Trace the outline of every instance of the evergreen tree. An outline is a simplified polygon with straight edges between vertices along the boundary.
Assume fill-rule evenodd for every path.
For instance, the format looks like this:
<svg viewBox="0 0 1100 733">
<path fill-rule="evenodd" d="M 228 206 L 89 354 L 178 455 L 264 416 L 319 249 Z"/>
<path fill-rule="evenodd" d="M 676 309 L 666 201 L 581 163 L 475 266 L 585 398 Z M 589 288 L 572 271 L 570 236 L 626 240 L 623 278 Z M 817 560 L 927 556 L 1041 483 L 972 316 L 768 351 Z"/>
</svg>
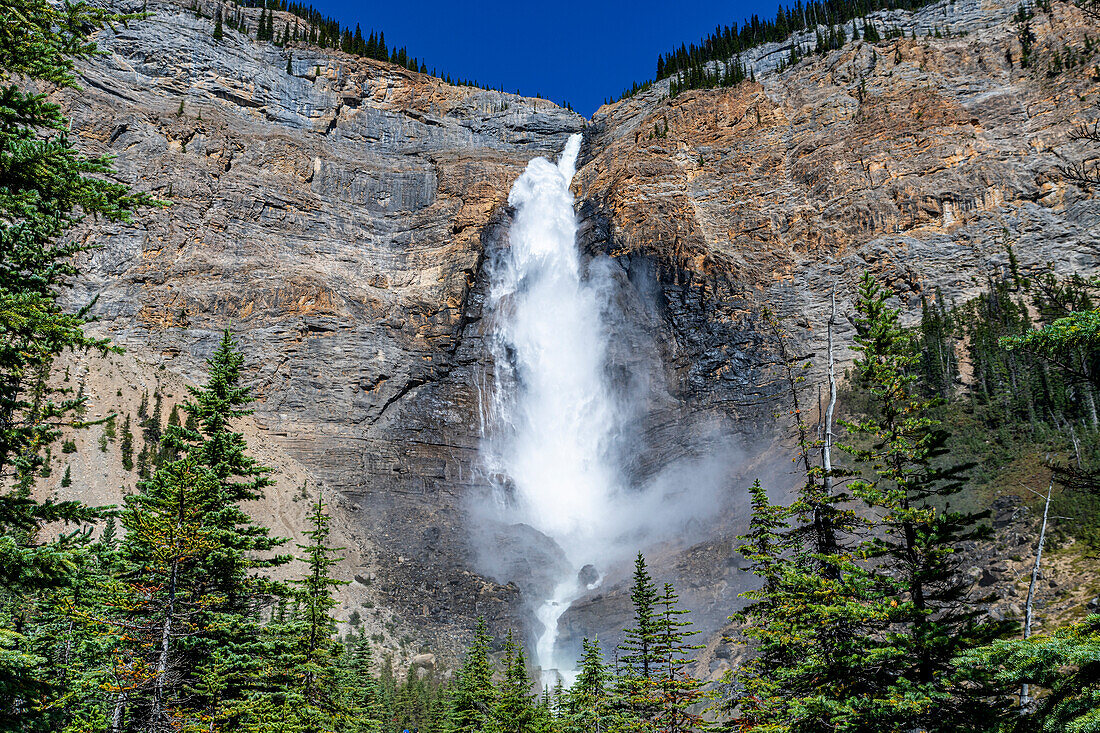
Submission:
<svg viewBox="0 0 1100 733">
<path fill-rule="evenodd" d="M 331 611 L 338 605 L 332 593 L 346 582 L 332 578 L 331 568 L 339 562 L 339 550 L 328 545 L 330 530 L 326 506 L 319 493 L 310 514 L 309 544 L 298 545 L 308 570 L 304 576 L 292 581 L 294 606 L 289 613 L 280 612 L 263 630 L 267 639 L 264 648 L 271 659 L 262 685 L 256 685 L 245 698 L 228 702 L 223 717 L 235 721 L 236 725 L 261 730 L 270 729 L 274 723 L 291 726 L 302 733 L 319 733 L 332 730 L 353 711 L 371 715 L 370 700 L 351 691 L 352 699 L 339 688 L 340 683 L 347 680 L 347 665 L 341 659 L 342 645 L 333 638 L 337 622 Z M 369 648 L 350 664 L 369 667 Z M 364 689 L 369 683 L 365 680 L 359 683 Z"/>
<path fill-rule="evenodd" d="M 946 401 L 953 396 L 958 373 L 958 361 L 955 351 L 954 334 L 955 328 L 952 317 L 944 303 L 942 293 L 937 289 L 935 300 L 931 303 L 922 296 L 922 315 L 920 328 L 921 384 L 930 395 L 939 397 Z"/>
<path fill-rule="evenodd" d="M 598 641 L 585 638 L 582 642 L 582 657 L 580 661 L 578 676 L 568 692 L 561 716 L 563 733 L 605 733 L 618 727 L 620 717 L 615 700 L 612 674 L 602 657 Z M 562 699 L 561 694 L 554 699 Z"/>
<path fill-rule="evenodd" d="M 121 520 L 126 532 L 120 552 L 125 568 L 115 607 L 127 610 L 110 624 L 120 641 L 114 673 L 116 691 L 109 717 L 117 730 L 125 719 L 132 730 L 155 731 L 171 726 L 174 719 L 198 717 L 198 710 L 188 707 L 186 688 L 195 671 L 189 659 L 205 630 L 202 619 L 207 608 L 218 603 L 219 597 L 203 568 L 203 560 L 216 551 L 216 537 L 203 518 L 216 509 L 220 498 L 217 481 L 210 471 L 189 458 L 165 465 L 140 485 L 140 492 L 127 498 Z"/>
<path fill-rule="evenodd" d="M 364 630 L 360 629 L 350 643 L 348 651 L 340 656 L 340 679 L 339 688 L 344 699 L 341 705 L 348 713 L 348 717 L 352 722 L 349 733 L 375 733 L 382 729 L 382 721 L 385 717 L 382 705 L 379 681 L 375 678 L 372 651 Z"/>
<path fill-rule="evenodd" d="M 304 553 L 309 573 L 304 577 L 294 582 L 298 589 L 296 596 L 299 602 L 297 613 L 303 624 L 304 653 L 297 676 L 302 680 L 302 699 L 306 705 L 319 708 L 331 708 L 330 696 L 335 672 L 332 635 L 335 631 L 336 621 L 331 612 L 338 605 L 333 596 L 334 591 L 348 582 L 334 579 L 329 572 L 340 561 L 339 550 L 328 546 L 330 519 L 325 510 L 326 506 L 319 491 L 310 519 L 311 529 L 307 534 L 310 544 L 298 546 Z"/>
<path fill-rule="evenodd" d="M 985 674 L 952 666 L 951 658 L 1002 633 L 1004 626 L 980 621 L 974 608 L 965 606 L 956 550 L 963 543 L 984 536 L 976 516 L 948 510 L 947 501 L 959 489 L 961 468 L 940 460 L 946 436 L 931 413 L 937 400 L 921 397 L 915 389 L 920 359 L 913 336 L 898 326 L 898 312 L 887 307 L 886 295 L 868 275 L 862 282 L 857 303 L 858 382 L 874 397 L 868 416 L 847 426 L 856 445 L 841 446 L 866 468 L 847 488 L 869 506 L 873 523 L 864 531 L 856 520 L 842 525 L 842 553 L 823 556 L 812 537 L 791 520 L 812 525 L 812 518 L 797 507 L 774 507 L 758 483 L 753 488 L 753 519 L 742 552 L 753 561 L 753 570 L 763 578 L 763 588 L 746 594 L 753 602 L 741 615 L 749 624 L 746 633 L 758 642 L 757 656 L 737 674 L 745 693 L 736 701 L 745 730 L 757 725 L 775 731 L 852 730 L 978 730 L 997 722 L 996 688 Z"/>
<path fill-rule="evenodd" d="M 535 719 L 538 713 L 531 692 L 532 685 L 527 673 L 526 660 L 523 650 L 514 641 L 510 630 L 504 646 L 504 675 L 498 688 L 493 713 L 492 730 L 501 733 L 526 733 L 532 730 Z"/>
<path fill-rule="evenodd" d="M 646 725 L 650 724 L 658 713 L 660 702 L 660 691 L 658 683 L 662 670 L 662 661 L 660 631 L 660 619 L 657 605 L 659 601 L 657 589 L 648 572 L 644 556 L 640 553 L 636 556 L 631 597 L 633 608 L 633 626 L 624 631 L 624 641 L 618 648 L 622 653 L 618 660 L 617 675 L 618 694 L 637 720 Z"/>
<path fill-rule="evenodd" d="M 877 28 L 873 22 L 865 20 L 863 28 L 864 32 L 864 39 L 869 43 L 877 43 L 882 40 Z"/>
<path fill-rule="evenodd" d="M 240 504 L 259 497 L 268 471 L 247 454 L 243 435 L 232 430 L 230 421 L 248 414 L 249 391 L 239 384 L 243 355 L 237 351 L 227 331 L 209 362 L 210 374 L 204 387 L 192 388 L 182 407 L 193 427 L 170 425 L 163 439 L 181 458 L 165 463 L 139 485 L 139 493 L 128 498 L 123 521 L 128 530 L 120 551 L 127 568 L 125 596 L 132 598 L 140 621 L 113 621 L 118 628 L 133 624 L 161 637 L 135 637 L 124 653 L 124 670 L 136 677 L 130 685 L 121 685 L 117 705 L 141 721 L 144 730 L 157 727 L 170 715 L 207 715 L 231 727 L 252 712 L 237 705 L 269 676 L 261 672 L 268 656 L 260 613 L 285 591 L 257 571 L 287 563 L 287 556 L 264 557 L 283 543 L 251 520 Z M 140 528 L 158 528 L 173 517 L 191 533 L 178 542 L 163 538 L 143 539 Z M 159 541 L 183 554 L 168 557 L 157 553 Z M 162 594 L 145 603 L 144 588 L 162 588 Z M 183 690 L 188 690 L 186 710 L 182 709 Z"/>
<path fill-rule="evenodd" d="M 1036 635 L 1024 640 L 1000 640 L 989 646 L 967 652 L 956 663 L 963 668 L 980 667 L 992 672 L 1000 683 L 1018 689 L 1022 683 L 1044 688 L 1050 693 L 1039 696 L 1035 709 L 1023 710 L 1021 716 L 1006 724 L 1003 730 L 1018 733 L 1045 733 L 1049 731 L 1064 731 L 1068 733 L 1086 733 L 1100 728 L 1100 615 L 1093 614 L 1080 622 L 1058 630 L 1049 635 Z"/>
<path fill-rule="evenodd" d="M 493 671 L 489 657 L 490 639 L 484 617 L 479 617 L 472 642 L 467 651 L 462 667 L 458 670 L 456 682 L 451 696 L 447 729 L 448 733 L 477 733 L 486 729 L 491 720 L 490 714 L 495 705 L 496 691 L 493 681 Z"/>
<path fill-rule="evenodd" d="M 55 683 L 65 677 L 58 670 L 49 637 L 37 635 L 39 609 L 51 608 L 55 593 L 64 592 L 86 553 L 85 535 L 62 528 L 94 521 L 100 514 L 76 502 L 34 501 L 28 493 L 60 424 L 67 421 L 81 401 L 51 387 L 47 379 L 54 358 L 67 349 L 106 348 L 107 343 L 83 334 L 83 312 L 65 313 L 58 299 L 77 272 L 75 255 L 87 249 L 81 238 L 65 239 L 65 235 L 84 215 L 99 216 L 109 221 L 128 222 L 133 212 L 155 201 L 112 181 L 110 159 L 83 155 L 68 134 L 69 124 L 58 105 L 51 102 L 41 89 L 77 89 L 73 59 L 89 59 L 97 50 L 89 36 L 109 23 L 133 18 L 83 4 L 59 5 L 42 0 L 11 0 L 0 8 L 0 159 L 0 559 L 0 727 L 23 730 L 53 729 L 52 721 L 38 712 L 64 691 Z"/>
<path fill-rule="evenodd" d="M 1004 625 L 979 620 L 981 612 L 963 603 L 967 586 L 960 571 L 957 551 L 961 544 L 986 536 L 989 528 L 978 524 L 983 515 L 949 510 L 949 498 L 961 489 L 964 467 L 935 461 L 944 454 L 947 435 L 930 411 L 938 401 L 921 397 L 914 390 L 919 356 L 912 337 L 898 325 L 898 311 L 887 306 L 887 294 L 868 273 L 861 282 L 857 300 L 856 343 L 858 377 L 875 400 L 873 416 L 847 425 L 853 436 L 870 442 L 870 446 L 846 448 L 873 476 L 852 481 L 851 491 L 876 512 L 882 530 L 864 543 L 863 554 L 874 563 L 881 584 L 895 586 L 899 609 L 888 642 L 877 649 L 884 681 L 907 696 L 905 702 L 882 714 L 895 720 L 897 726 L 949 731 L 987 724 L 996 717 L 997 706 L 986 680 L 962 673 L 951 661 L 959 653 L 984 644 L 1006 631 Z"/>
<path fill-rule="evenodd" d="M 755 657 L 735 672 L 744 692 L 731 703 L 738 708 L 741 730 L 761 729 L 779 731 L 876 730 L 874 722 L 883 697 L 872 655 L 873 637 L 888 627 L 893 609 L 882 595 L 869 569 L 846 554 L 829 558 L 829 566 L 838 572 L 823 572 L 822 564 L 805 560 L 813 558 L 812 548 L 805 546 L 811 536 L 790 523 L 800 514 L 795 508 L 772 505 L 758 480 L 750 490 L 753 510 L 748 533 L 740 550 L 752 563 L 752 571 L 764 581 L 761 589 L 743 594 L 752 602 L 737 617 L 746 623 L 745 634 L 757 642 Z"/>
<path fill-rule="evenodd" d="M 215 23 L 213 33 L 213 39 L 216 41 L 221 41 L 224 35 L 223 30 L 223 21 L 221 8 L 219 7 L 216 12 L 215 17 Z"/>
<path fill-rule="evenodd" d="M 704 698 L 703 683 L 692 675 L 691 668 L 693 652 L 704 647 L 688 643 L 688 639 L 699 632 L 687 630 L 693 624 L 681 618 L 690 612 L 679 607 L 679 598 L 671 584 L 665 583 L 658 604 L 658 618 L 657 651 L 661 658 L 662 668 L 658 684 L 660 704 L 655 722 L 657 729 L 665 733 L 686 733 L 693 730 L 702 730 L 710 726 L 697 710 Z"/>
</svg>

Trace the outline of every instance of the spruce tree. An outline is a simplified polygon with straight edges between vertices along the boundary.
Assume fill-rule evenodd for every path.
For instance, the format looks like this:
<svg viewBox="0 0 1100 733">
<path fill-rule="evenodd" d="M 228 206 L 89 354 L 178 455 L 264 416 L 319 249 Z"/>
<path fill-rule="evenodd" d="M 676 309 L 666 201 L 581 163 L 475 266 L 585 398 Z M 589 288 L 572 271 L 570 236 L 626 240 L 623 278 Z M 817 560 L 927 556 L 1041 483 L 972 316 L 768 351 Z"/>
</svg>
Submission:
<svg viewBox="0 0 1100 733">
<path fill-rule="evenodd" d="M 702 730 L 710 726 L 697 709 L 704 698 L 703 682 L 693 676 L 691 669 L 694 652 L 704 647 L 688 643 L 690 638 L 699 632 L 687 629 L 693 624 L 683 618 L 689 611 L 679 607 L 679 598 L 672 584 L 665 583 L 658 601 L 658 617 L 657 648 L 662 667 L 658 683 L 660 703 L 655 721 L 657 729 L 665 733 L 686 733 L 693 730 Z"/>
<path fill-rule="evenodd" d="M 187 704 L 187 685 L 194 680 L 194 656 L 201 637 L 208 632 L 203 621 L 207 608 L 220 602 L 219 595 L 202 564 L 218 549 L 215 533 L 204 521 L 206 514 L 216 511 L 220 496 L 217 480 L 209 470 L 189 458 L 167 464 L 140 485 L 140 492 L 127 498 L 120 522 L 127 531 L 119 553 L 125 569 L 114 606 L 126 611 L 108 623 L 120 640 L 116 654 L 114 696 L 108 717 L 114 721 L 128 720 L 131 730 L 154 731 L 170 726 L 175 719 L 197 719 L 200 712 Z"/>
<path fill-rule="evenodd" d="M 740 550 L 752 563 L 751 569 L 764 582 L 760 589 L 742 594 L 752 602 L 736 617 L 745 623 L 744 635 L 756 641 L 755 657 L 735 672 L 744 692 L 731 702 L 747 730 L 754 726 L 777 731 L 862 730 L 860 721 L 872 726 L 880 699 L 873 662 L 869 662 L 873 636 L 882 632 L 889 622 L 891 607 L 880 591 L 870 570 L 847 555 L 832 557 L 828 566 L 838 572 L 822 572 L 822 564 L 805 560 L 813 557 L 813 548 L 806 545 L 812 536 L 792 523 L 800 514 L 796 508 L 772 505 L 758 480 L 750 490 L 753 511 L 749 531 Z M 848 721 L 849 728 L 842 727 L 839 721 Z"/>
<path fill-rule="evenodd" d="M 457 677 L 450 699 L 447 729 L 448 733 L 478 733 L 490 725 L 490 713 L 495 706 L 496 693 L 489 653 L 491 641 L 484 618 L 479 617 L 472 642 L 468 648 L 462 667 L 458 670 Z"/>
<path fill-rule="evenodd" d="M 34 501 L 29 492 L 61 423 L 68 422 L 81 401 L 53 388 L 47 379 L 54 359 L 66 349 L 106 349 L 107 343 L 83 334 L 84 314 L 64 312 L 59 300 L 77 272 L 75 255 L 88 248 L 81 238 L 65 239 L 65 234 L 86 215 L 117 222 L 129 221 L 133 212 L 155 201 L 112 180 L 110 158 L 83 155 L 69 134 L 69 123 L 58 106 L 47 99 L 44 89 L 78 89 L 73 60 L 90 58 L 97 50 L 89 36 L 107 24 L 139 16 L 122 16 L 83 4 L 59 5 L 43 0 L 13 0 L 0 7 L 0 173 L 0 491 L 0 711 L 0 727 L 31 731 L 54 728 L 53 722 L 38 711 L 64 692 L 55 682 L 65 677 L 57 671 L 50 638 L 37 636 L 39 608 L 46 608 L 71 582 L 87 550 L 84 535 L 71 529 L 95 520 L 100 514 L 76 502 Z"/>
<path fill-rule="evenodd" d="M 501 733 L 526 733 L 531 730 L 538 712 L 531 693 L 532 684 L 527 674 L 526 659 L 523 650 L 515 642 L 510 630 L 504 645 L 504 674 L 497 691 L 495 704 L 492 710 L 493 718 L 492 730 Z"/>
<path fill-rule="evenodd" d="M 326 506 L 319 490 L 310 518 L 311 528 L 307 535 L 311 543 L 297 546 L 305 553 L 308 575 L 293 582 L 297 589 L 295 596 L 298 601 L 297 616 L 301 619 L 304 644 L 299 676 L 302 684 L 302 699 L 306 705 L 318 708 L 332 708 L 331 691 L 335 670 L 333 662 L 334 656 L 332 636 L 335 631 L 336 620 L 332 613 L 338 604 L 333 595 L 334 591 L 347 583 L 331 576 L 331 568 L 340 561 L 339 550 L 328 545 L 330 519 L 326 512 Z"/>
<path fill-rule="evenodd" d="M 604 662 L 598 641 L 585 638 L 582 642 L 582 655 L 576 680 L 565 695 L 567 699 L 562 706 L 562 729 L 564 733 L 605 733 L 617 727 L 621 717 L 617 708 L 614 692 L 614 680 L 608 665 Z"/>
<path fill-rule="evenodd" d="M 761 589 L 745 594 L 753 602 L 740 616 L 749 623 L 745 633 L 758 641 L 756 657 L 737 673 L 745 692 L 735 703 L 744 722 L 771 730 L 975 730 L 995 723 L 1000 712 L 987 674 L 952 666 L 953 657 L 996 636 L 1002 628 L 978 619 L 978 613 L 965 605 L 956 551 L 962 543 L 984 536 L 975 516 L 949 510 L 946 502 L 959 488 L 962 468 L 942 460 L 945 435 L 931 413 L 937 400 L 921 396 L 915 389 L 920 358 L 914 337 L 898 325 L 898 312 L 887 306 L 887 294 L 869 277 L 863 278 L 857 303 L 857 379 L 874 398 L 868 415 L 846 426 L 855 444 L 843 447 L 863 470 L 847 489 L 870 507 L 866 528 L 856 520 L 841 526 L 842 552 L 824 558 L 804 528 L 813 519 L 797 507 L 773 507 L 759 483 L 753 487 L 753 517 L 743 550 L 764 582 Z"/>
<path fill-rule="evenodd" d="M 266 638 L 263 648 L 269 657 L 262 684 L 254 686 L 246 698 L 226 704 L 225 716 L 239 726 L 265 729 L 277 720 L 294 726 L 304 733 L 320 733 L 334 729 L 338 722 L 363 706 L 362 714 L 371 715 L 370 701 L 352 693 L 352 700 L 339 687 L 346 679 L 347 665 L 341 661 L 341 644 L 334 639 L 336 620 L 332 612 L 338 605 L 333 592 L 347 582 L 332 577 L 330 569 L 339 562 L 339 549 L 329 547 L 330 520 L 320 492 L 310 512 L 309 543 L 297 547 L 304 553 L 305 575 L 291 581 L 293 606 L 288 612 L 282 612 L 262 630 Z M 352 664 L 369 666 L 369 647 Z"/>
<path fill-rule="evenodd" d="M 382 705 L 380 687 L 374 673 L 373 653 L 364 629 L 360 628 L 356 635 L 347 642 L 348 650 L 340 656 L 340 681 L 338 687 L 343 698 L 341 707 L 347 711 L 348 717 L 352 722 L 349 733 L 374 733 L 381 728 L 381 722 L 385 716 Z"/>
<path fill-rule="evenodd" d="M 624 642 L 617 647 L 621 653 L 618 660 L 617 675 L 618 694 L 636 719 L 644 724 L 650 724 L 658 713 L 660 694 L 658 683 L 662 670 L 662 659 L 659 633 L 658 592 L 647 569 L 644 556 L 639 552 L 635 560 L 631 598 L 633 608 L 633 625 L 624 631 Z"/>
<path fill-rule="evenodd" d="M 1049 635 L 1041 634 L 1026 639 L 1000 640 L 987 647 L 971 650 L 955 662 L 962 668 L 980 668 L 994 675 L 997 681 L 1006 687 L 1018 690 L 1022 683 L 1045 689 L 1049 693 L 1039 695 L 1034 709 L 1021 710 L 1018 718 L 1003 729 L 1020 733 L 1045 733 L 1049 731 L 1080 733 L 1097 730 L 1100 725 L 1100 615 L 1093 614 L 1079 622 L 1059 629 Z"/>
<path fill-rule="evenodd" d="M 996 716 L 998 707 L 986 679 L 966 675 L 950 662 L 959 654 L 1004 634 L 1004 625 L 980 620 L 981 612 L 965 604 L 966 581 L 961 571 L 958 550 L 963 543 L 987 536 L 989 528 L 978 523 L 985 515 L 950 510 L 948 500 L 962 488 L 964 467 L 939 460 L 945 453 L 946 433 L 931 413 L 938 400 L 921 397 L 914 388 L 919 357 L 913 337 L 898 325 L 899 312 L 886 304 L 889 296 L 868 273 L 861 282 L 857 299 L 856 371 L 860 382 L 874 398 L 873 414 L 846 427 L 861 444 L 846 449 L 866 470 L 849 488 L 876 513 L 881 531 L 863 543 L 862 553 L 872 562 L 882 585 L 896 588 L 898 610 L 888 642 L 877 647 L 882 679 L 898 692 L 905 690 L 907 702 L 883 713 L 901 727 L 920 727 L 930 730 L 951 731 L 990 723 Z"/>
<path fill-rule="evenodd" d="M 159 726 L 167 715 L 206 715 L 232 728 L 249 711 L 238 704 L 263 685 L 269 651 L 262 633 L 262 612 L 286 590 L 258 572 L 288 562 L 287 556 L 269 556 L 284 540 L 270 537 L 266 529 L 254 523 L 240 504 L 257 497 L 269 482 L 267 469 L 248 456 L 243 436 L 232 429 L 231 421 L 248 414 L 249 391 L 239 384 L 243 358 L 226 332 L 209 363 L 210 371 L 206 385 L 192 389 L 182 408 L 188 417 L 184 425 L 170 425 L 163 439 L 180 458 L 165 462 L 139 485 L 139 493 L 128 498 L 123 521 L 128 530 L 120 551 L 127 568 L 124 578 L 130 597 L 142 598 L 143 587 L 161 588 L 165 598 L 140 605 L 138 626 L 163 633 L 154 655 L 151 641 L 139 637 L 125 650 L 123 667 L 137 676 L 132 689 L 123 688 L 116 704 L 152 726 Z M 170 505 L 187 515 L 179 519 L 197 539 L 182 548 L 178 557 L 158 555 L 157 544 L 132 528 L 158 527 L 171 517 L 165 513 Z M 141 686 L 141 673 L 151 668 L 160 688 L 152 691 Z M 170 601 L 175 596 L 194 599 L 178 605 Z M 183 689 L 189 690 L 185 709 L 181 708 Z M 179 570 L 175 582 L 163 580 Z M 172 608 L 184 615 L 173 620 Z M 115 618 L 115 627 L 130 623 Z"/>
</svg>

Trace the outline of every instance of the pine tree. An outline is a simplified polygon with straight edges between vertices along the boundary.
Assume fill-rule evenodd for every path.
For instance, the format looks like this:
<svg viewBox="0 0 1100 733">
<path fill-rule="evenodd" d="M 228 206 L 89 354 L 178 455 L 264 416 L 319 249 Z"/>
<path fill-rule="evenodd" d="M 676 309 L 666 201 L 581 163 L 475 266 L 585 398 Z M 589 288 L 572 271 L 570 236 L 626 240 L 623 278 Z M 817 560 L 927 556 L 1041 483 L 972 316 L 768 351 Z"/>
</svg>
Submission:
<svg viewBox="0 0 1100 733">
<path fill-rule="evenodd" d="M 963 604 L 967 585 L 959 569 L 959 545 L 986 536 L 989 528 L 977 524 L 984 515 L 947 510 L 949 498 L 961 489 L 964 467 L 936 461 L 944 454 L 947 435 L 930 413 L 937 400 L 920 397 L 914 388 L 919 357 L 912 336 L 898 326 L 898 311 L 887 306 L 887 294 L 868 273 L 861 282 L 857 300 L 856 368 L 859 380 L 874 398 L 874 415 L 847 426 L 852 435 L 871 445 L 846 448 L 873 478 L 861 478 L 851 483 L 850 490 L 876 512 L 882 531 L 864 543 L 863 554 L 874 562 L 882 583 L 896 586 L 899 611 L 888 643 L 878 649 L 885 678 L 908 695 L 906 703 L 884 713 L 900 726 L 948 731 L 989 723 L 998 713 L 991 690 L 981 678 L 970 678 L 951 664 L 953 657 L 1005 633 L 1004 625 L 979 620 L 980 612 Z"/>
<path fill-rule="evenodd" d="M 977 613 L 964 606 L 955 550 L 961 543 L 983 536 L 974 516 L 942 508 L 959 486 L 960 468 L 940 461 L 945 436 L 930 412 L 937 400 L 922 397 L 915 391 L 919 360 L 914 337 L 897 325 L 898 312 L 886 306 L 886 295 L 869 276 L 861 284 L 857 306 L 858 383 L 875 397 L 870 413 L 847 427 L 856 444 L 841 447 L 867 468 L 847 489 L 868 504 L 875 522 L 864 530 L 855 520 L 840 526 L 842 553 L 823 556 L 806 527 L 813 519 L 797 507 L 773 507 L 759 484 L 753 486 L 753 518 L 743 551 L 764 583 L 761 589 L 745 594 L 753 602 L 740 616 L 749 623 L 745 633 L 758 641 L 756 657 L 737 673 L 745 692 L 735 703 L 743 725 L 776 730 L 971 730 L 995 723 L 999 710 L 987 675 L 951 665 L 953 656 L 997 636 L 1002 628 L 978 620 Z"/>
<path fill-rule="evenodd" d="M 51 717 L 33 712 L 63 692 L 54 682 L 61 679 L 48 636 L 38 636 L 38 613 L 69 585 L 87 550 L 83 535 L 70 529 L 96 520 L 100 513 L 75 502 L 34 501 L 28 491 L 44 465 L 44 454 L 82 401 L 52 387 L 47 379 L 55 357 L 68 349 L 107 349 L 107 342 L 84 335 L 82 313 L 65 313 L 59 300 L 76 272 L 77 254 L 88 248 L 81 238 L 65 239 L 65 234 L 86 215 L 123 223 L 154 199 L 114 182 L 109 158 L 83 155 L 68 134 L 69 122 L 42 90 L 77 89 L 73 60 L 90 58 L 97 51 L 91 35 L 108 23 L 140 17 L 119 15 L 83 4 L 59 5 L 42 0 L 13 0 L 0 7 L 0 125 L 0 317 L 0 488 L 0 692 L 0 727 L 30 731 L 55 728 Z"/>
<path fill-rule="evenodd" d="M 493 719 L 492 730 L 501 733 L 526 733 L 531 729 L 537 713 L 531 692 L 532 685 L 527 673 L 524 651 L 514 641 L 510 630 L 504 645 L 504 675 L 498 688 L 495 703 L 492 710 Z"/>
<path fill-rule="evenodd" d="M 873 22 L 865 20 L 863 28 L 864 32 L 864 39 L 869 43 L 878 43 L 882 40 L 877 28 Z"/>
<path fill-rule="evenodd" d="M 496 691 L 493 681 L 493 672 L 489 656 L 490 639 L 484 618 L 479 616 L 472 643 L 468 648 L 464 662 L 457 674 L 457 679 L 450 699 L 447 733 L 477 733 L 486 729 L 490 722 L 490 712 L 495 705 Z"/>
<path fill-rule="evenodd" d="M 840 720 L 863 721 L 876 703 L 874 672 L 860 667 L 871 647 L 871 636 L 883 629 L 889 618 L 889 603 L 881 597 L 867 568 L 842 556 L 831 558 L 831 567 L 839 572 L 824 572 L 821 564 L 804 560 L 812 557 L 811 536 L 790 523 L 801 515 L 796 508 L 773 505 L 758 480 L 750 490 L 753 510 L 749 530 L 739 551 L 752 562 L 752 570 L 764 583 L 760 589 L 743 594 L 752 603 L 736 616 L 746 624 L 744 634 L 757 642 L 754 658 L 735 672 L 744 693 L 732 701 L 745 731 L 758 727 L 778 731 L 820 730 Z"/>
<path fill-rule="evenodd" d="M 624 641 L 618 648 L 622 653 L 619 658 L 617 680 L 618 694 L 634 716 L 643 724 L 650 724 L 658 713 L 660 695 L 658 683 L 662 669 L 662 660 L 659 635 L 658 593 L 647 569 L 644 556 L 640 553 L 636 556 L 631 597 L 633 608 L 633 626 L 624 631 Z"/>
<path fill-rule="evenodd" d="M 215 19 L 215 23 L 213 33 L 213 39 L 220 42 L 223 38 L 223 21 L 221 8 L 219 7 L 216 12 Z"/>
<path fill-rule="evenodd" d="M 679 607 L 679 598 L 671 583 L 665 583 L 658 604 L 657 652 L 661 659 L 661 670 L 658 683 L 660 704 L 655 721 L 657 729 L 665 733 L 682 733 L 707 729 L 708 723 L 698 711 L 699 704 L 704 700 L 703 682 L 694 677 L 689 667 L 693 664 L 693 653 L 704 647 L 690 644 L 687 640 L 699 632 L 688 630 L 692 623 L 681 618 L 690 612 Z"/>
<path fill-rule="evenodd" d="M 921 338 L 921 383 L 930 394 L 948 401 L 953 395 L 958 374 L 958 361 L 955 351 L 953 318 L 944 304 L 942 292 L 937 291 L 935 300 L 930 303 L 922 295 L 922 316 L 920 328 Z"/>
</svg>

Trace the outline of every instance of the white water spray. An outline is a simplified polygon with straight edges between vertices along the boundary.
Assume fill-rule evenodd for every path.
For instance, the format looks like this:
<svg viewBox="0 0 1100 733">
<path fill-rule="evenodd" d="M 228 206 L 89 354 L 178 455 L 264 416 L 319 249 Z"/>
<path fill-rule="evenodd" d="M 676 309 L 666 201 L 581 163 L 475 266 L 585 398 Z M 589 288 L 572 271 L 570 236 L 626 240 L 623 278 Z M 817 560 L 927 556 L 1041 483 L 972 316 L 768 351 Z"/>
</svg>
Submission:
<svg viewBox="0 0 1100 733">
<path fill-rule="evenodd" d="M 488 307 L 495 316 L 495 388 L 492 396 L 490 430 L 496 433 L 486 440 L 485 456 L 491 472 L 507 477 L 506 513 L 512 521 L 526 523 L 557 542 L 569 561 L 570 569 L 535 614 L 543 626 L 535 649 L 548 682 L 558 673 L 569 683 L 574 660 L 558 659 L 555 654 L 559 617 L 585 589 L 577 574 L 585 564 L 602 562 L 601 547 L 607 543 L 606 521 L 612 516 L 620 479 L 612 451 L 622 420 L 606 376 L 608 330 L 603 321 L 600 292 L 584 276 L 576 244 L 577 225 L 570 188 L 581 137 L 572 135 L 556 165 L 541 157 L 531 161 L 510 192 L 509 202 L 516 210 L 507 248 L 493 267 Z"/>
</svg>

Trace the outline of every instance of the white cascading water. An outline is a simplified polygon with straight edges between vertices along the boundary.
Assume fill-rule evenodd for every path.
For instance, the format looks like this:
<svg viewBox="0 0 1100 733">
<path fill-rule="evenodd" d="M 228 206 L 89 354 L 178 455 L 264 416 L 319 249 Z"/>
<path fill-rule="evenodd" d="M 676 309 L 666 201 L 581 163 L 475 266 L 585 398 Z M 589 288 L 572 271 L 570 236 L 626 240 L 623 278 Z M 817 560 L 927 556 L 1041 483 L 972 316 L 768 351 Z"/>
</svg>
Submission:
<svg viewBox="0 0 1100 733">
<path fill-rule="evenodd" d="M 508 477 L 507 514 L 512 521 L 526 523 L 557 542 L 573 567 L 536 611 L 543 628 L 535 649 L 546 683 L 560 676 L 570 683 L 574 661 L 555 657 L 559 618 L 583 590 L 577 572 L 588 563 L 599 565 L 620 477 L 611 453 L 622 419 L 606 375 L 607 333 L 598 290 L 585 278 L 576 244 L 577 225 L 570 186 L 580 145 L 580 135 L 572 135 L 556 165 L 543 158 L 533 159 L 511 189 L 508 202 L 516 209 L 507 247 L 492 268 L 488 307 L 495 319 L 496 376 L 487 429 L 493 436 L 484 449 L 490 470 Z"/>
</svg>

